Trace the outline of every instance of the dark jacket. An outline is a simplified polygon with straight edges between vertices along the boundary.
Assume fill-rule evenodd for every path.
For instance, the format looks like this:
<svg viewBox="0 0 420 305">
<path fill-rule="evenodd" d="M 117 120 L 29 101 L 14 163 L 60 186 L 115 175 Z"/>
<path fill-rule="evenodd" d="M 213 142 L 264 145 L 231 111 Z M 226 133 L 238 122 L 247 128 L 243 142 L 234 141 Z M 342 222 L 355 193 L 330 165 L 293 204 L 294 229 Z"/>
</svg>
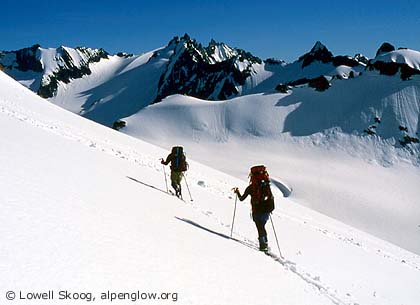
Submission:
<svg viewBox="0 0 420 305">
<path fill-rule="evenodd" d="M 175 154 L 171 153 L 167 156 L 167 157 L 165 161 L 162 161 L 162 164 L 167 165 L 170 163 L 171 163 L 170 169 L 172 170 L 174 169 L 174 165 L 173 162 L 175 158 Z"/>
<path fill-rule="evenodd" d="M 252 184 L 250 184 L 245 190 L 243 195 L 241 195 L 239 191 L 237 192 L 239 200 L 242 201 L 244 201 L 248 196 L 249 195 L 251 196 L 251 200 L 252 212 L 255 213 L 265 213 L 265 211 L 261 211 L 260 206 L 261 208 L 261 206 L 258 201 L 258 198 L 256 198 L 256 194 L 254 194 Z"/>
<path fill-rule="evenodd" d="M 187 164 L 185 156 L 183 153 L 179 159 L 177 161 L 177 156 L 175 153 L 171 152 L 167 157 L 166 160 L 161 162 L 162 164 L 167 165 L 170 163 L 171 163 L 170 167 L 171 171 L 176 172 L 182 172 L 186 171 L 188 167 L 188 162 Z"/>
</svg>

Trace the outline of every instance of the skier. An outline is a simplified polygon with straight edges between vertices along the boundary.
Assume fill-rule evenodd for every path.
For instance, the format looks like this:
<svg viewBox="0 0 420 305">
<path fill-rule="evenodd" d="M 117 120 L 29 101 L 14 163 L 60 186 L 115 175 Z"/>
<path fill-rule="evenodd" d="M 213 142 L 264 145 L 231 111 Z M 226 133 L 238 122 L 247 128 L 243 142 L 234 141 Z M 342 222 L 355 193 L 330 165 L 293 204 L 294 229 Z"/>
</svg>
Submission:
<svg viewBox="0 0 420 305">
<path fill-rule="evenodd" d="M 179 146 L 176 146 L 172 148 L 171 153 L 167 156 L 166 161 L 162 158 L 160 162 L 164 165 L 168 165 L 170 162 L 171 176 L 170 174 L 171 182 L 171 186 L 174 188 L 176 196 L 182 199 L 181 187 L 181 183 L 183 175 L 183 172 L 187 170 L 188 164 L 186 160 L 185 154 L 183 152 L 183 147 Z"/>
<path fill-rule="evenodd" d="M 242 201 L 246 199 L 249 194 L 251 196 L 252 216 L 257 228 L 259 244 L 259 250 L 264 251 L 268 251 L 268 240 L 265 225 L 269 218 L 271 213 L 274 209 L 274 198 L 271 192 L 269 176 L 264 165 L 252 167 L 249 175 L 250 179 L 250 184 L 245 190 L 243 195 L 241 195 L 239 189 L 235 186 L 234 191 L 237 195 L 240 201 Z"/>
</svg>

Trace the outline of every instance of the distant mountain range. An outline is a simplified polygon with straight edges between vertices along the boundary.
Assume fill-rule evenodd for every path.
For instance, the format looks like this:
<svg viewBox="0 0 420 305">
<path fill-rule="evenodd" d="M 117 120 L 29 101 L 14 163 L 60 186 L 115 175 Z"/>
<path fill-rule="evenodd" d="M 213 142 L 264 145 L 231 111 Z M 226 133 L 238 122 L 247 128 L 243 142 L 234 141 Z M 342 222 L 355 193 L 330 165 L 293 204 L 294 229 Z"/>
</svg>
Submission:
<svg viewBox="0 0 420 305">
<path fill-rule="evenodd" d="M 411 80 L 415 75 L 420 74 L 420 52 L 408 49 L 397 49 L 389 43 L 382 44 L 378 50 L 375 58 L 369 59 L 359 53 L 354 56 L 341 55 L 335 56 L 318 40 L 310 51 L 291 63 L 272 58 L 263 60 L 246 51 L 212 40 L 207 46 L 203 46 L 186 34 L 181 37 L 174 37 L 166 46 L 141 55 L 122 53 L 112 55 L 102 49 L 60 47 L 56 49 L 45 49 L 38 45 L 16 51 L 0 51 L 0 68 L 15 79 L 41 96 L 62 107 L 105 125 L 112 126 L 123 118 L 132 116 L 148 105 L 159 102 L 171 95 L 178 94 L 186 95 L 205 100 L 224 100 L 251 94 L 277 92 L 288 94 L 301 87 L 313 87 L 316 93 L 328 90 L 335 81 L 342 81 L 360 77 L 365 73 L 375 73 L 380 76 L 396 76 L 402 82 Z M 418 119 L 415 114 L 409 114 L 410 118 L 395 118 L 401 132 L 411 131 L 396 144 L 404 145 L 418 142 Z M 356 131 L 362 134 L 373 135 L 377 134 L 386 138 L 395 135 L 391 132 L 379 133 L 376 125 L 381 118 L 379 113 L 365 129 Z M 371 88 L 370 98 L 383 95 L 383 89 Z M 415 102 L 419 103 L 417 95 L 413 95 Z M 345 93 L 352 95 L 354 91 Z M 315 129 L 310 132 L 322 131 Z"/>
</svg>

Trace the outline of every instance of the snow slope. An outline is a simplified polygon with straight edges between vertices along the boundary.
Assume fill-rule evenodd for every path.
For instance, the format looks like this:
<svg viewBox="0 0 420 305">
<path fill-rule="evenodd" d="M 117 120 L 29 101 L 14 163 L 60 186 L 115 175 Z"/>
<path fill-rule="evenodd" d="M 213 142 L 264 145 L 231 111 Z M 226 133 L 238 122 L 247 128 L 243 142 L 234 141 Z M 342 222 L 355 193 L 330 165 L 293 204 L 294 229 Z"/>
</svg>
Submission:
<svg viewBox="0 0 420 305">
<path fill-rule="evenodd" d="M 265 64 L 263 70 L 266 73 L 258 73 L 265 77 L 254 86 L 245 91 L 248 94 L 268 92 L 272 91 L 279 84 L 297 80 L 305 78 L 309 79 L 318 77 L 321 75 L 331 76 L 331 77 L 339 75 L 343 78 L 348 78 L 351 71 L 358 73 L 364 70 L 363 66 L 354 67 L 342 66 L 335 67 L 332 63 L 315 62 L 308 66 L 302 68 L 302 63 L 296 60 L 295 62 L 283 65 L 278 65 Z"/>
<path fill-rule="evenodd" d="M 404 124 L 413 136 L 419 129 L 420 89 L 418 80 L 402 81 L 397 77 L 381 76 L 374 72 L 346 81 L 336 80 L 330 89 L 321 93 L 307 87 L 299 88 L 288 94 L 257 94 L 220 102 L 209 102 L 183 96 L 173 96 L 156 105 L 149 106 L 135 115 L 125 119 L 127 126 L 123 132 L 166 148 L 181 143 L 193 158 L 239 178 L 246 177 L 250 166 L 257 164 L 266 164 L 273 176 L 285 181 L 294 189 L 293 196 L 299 203 L 419 254 L 420 250 L 419 233 L 420 218 L 419 197 L 420 172 L 418 166 L 419 144 L 411 146 L 411 151 L 394 147 L 402 132 L 397 127 Z M 373 123 L 376 116 L 382 120 L 376 129 L 377 134 L 386 139 L 364 135 L 363 130 Z"/>
<path fill-rule="evenodd" d="M 57 94 L 53 98 L 49 98 L 51 102 L 73 112 L 89 118 L 93 118 L 97 122 L 110 125 L 122 116 L 131 114 L 146 106 L 156 97 L 157 91 L 157 83 L 165 65 L 165 60 L 151 58 L 154 51 L 145 54 L 126 58 L 117 56 L 109 56 L 109 58 L 90 65 L 92 75 L 87 75 L 82 78 L 72 80 L 70 84 L 61 84 L 58 88 Z"/>
<path fill-rule="evenodd" d="M 0 149 L 0 207 L 0 234 L 2 247 L 0 251 L 0 298 L 4 300 L 5 292 L 15 291 L 17 298 L 13 304 L 27 304 L 32 293 L 54 291 L 54 299 L 30 302 L 36 304 L 57 304 L 60 291 L 66 290 L 73 298 L 79 295 L 95 298 L 96 303 L 109 305 L 110 300 L 101 300 L 106 292 L 155 292 L 160 299 L 145 303 L 164 304 L 175 301 L 184 304 L 416 304 L 420 296 L 420 257 L 299 205 L 290 199 L 282 199 L 279 191 L 275 190 L 278 206 L 273 216 L 285 261 L 274 259 L 256 251 L 255 229 L 249 218 L 249 204 L 238 204 L 234 230 L 235 241 L 229 238 L 234 201 L 230 190 L 232 186 L 245 187 L 246 181 L 237 179 L 190 160 L 190 170 L 187 177 L 194 200 L 181 201 L 166 193 L 162 168 L 157 159 L 166 155 L 167 151 L 100 126 L 48 103 L 0 72 L 0 121 L 2 133 Z M 122 305 L 130 303 L 137 297 L 133 293 L 130 300 L 113 301 Z M 273 231 L 268 227 L 271 246 L 275 249 Z M 74 304 L 81 304 L 87 301 L 68 301 Z"/>
</svg>

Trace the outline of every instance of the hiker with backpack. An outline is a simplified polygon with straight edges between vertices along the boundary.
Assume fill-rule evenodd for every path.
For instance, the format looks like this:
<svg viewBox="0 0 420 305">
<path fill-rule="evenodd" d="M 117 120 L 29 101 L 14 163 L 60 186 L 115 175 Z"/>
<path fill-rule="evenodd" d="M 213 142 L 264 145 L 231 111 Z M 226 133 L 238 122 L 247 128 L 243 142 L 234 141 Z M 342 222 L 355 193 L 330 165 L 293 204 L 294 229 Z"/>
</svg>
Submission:
<svg viewBox="0 0 420 305">
<path fill-rule="evenodd" d="M 181 187 L 181 183 L 183 175 L 183 172 L 187 170 L 188 166 L 185 155 L 183 151 L 183 147 L 179 146 L 174 146 L 176 147 L 172 147 L 171 153 L 167 156 L 166 160 L 161 159 L 161 164 L 166 165 L 170 163 L 171 175 L 170 174 L 171 182 L 171 186 L 174 188 L 176 196 L 182 199 Z"/>
<path fill-rule="evenodd" d="M 249 194 L 251 196 L 252 216 L 257 228 L 258 233 L 259 247 L 260 251 L 268 251 L 268 242 L 267 233 L 265 227 L 266 223 L 270 217 L 270 213 L 274 210 L 274 197 L 271 192 L 269 175 L 264 165 L 261 165 L 252 167 L 249 175 L 250 179 L 250 184 L 245 190 L 243 196 L 237 187 L 233 188 L 240 201 L 242 201 L 246 199 Z"/>
</svg>

